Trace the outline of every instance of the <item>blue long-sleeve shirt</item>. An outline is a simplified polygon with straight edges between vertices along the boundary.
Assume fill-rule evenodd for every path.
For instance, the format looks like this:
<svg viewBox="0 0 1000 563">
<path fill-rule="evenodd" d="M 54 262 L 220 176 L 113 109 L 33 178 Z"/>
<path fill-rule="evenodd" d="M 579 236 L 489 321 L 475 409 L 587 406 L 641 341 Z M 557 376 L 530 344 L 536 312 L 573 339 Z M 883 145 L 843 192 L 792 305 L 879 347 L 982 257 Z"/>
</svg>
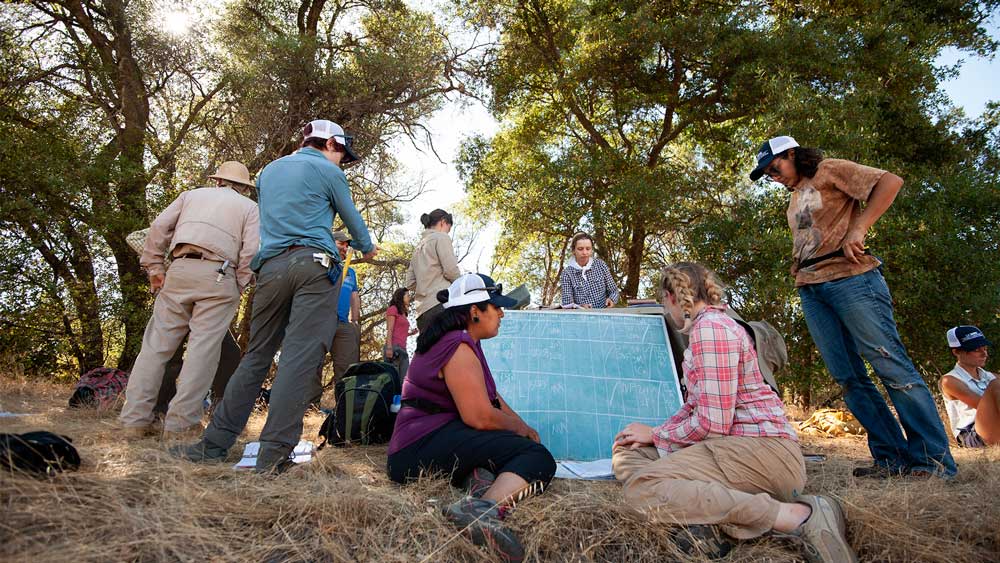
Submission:
<svg viewBox="0 0 1000 563">
<path fill-rule="evenodd" d="M 352 237 L 351 247 L 366 253 L 374 249 L 367 227 L 352 200 L 344 172 L 316 149 L 305 147 L 295 153 L 270 162 L 259 174 L 257 184 L 260 215 L 260 248 L 251 265 L 253 270 L 259 270 L 264 261 L 279 254 L 287 247 L 297 245 L 308 246 L 324 250 L 336 260 L 340 260 L 331 231 L 335 214 L 340 217 Z"/>
</svg>

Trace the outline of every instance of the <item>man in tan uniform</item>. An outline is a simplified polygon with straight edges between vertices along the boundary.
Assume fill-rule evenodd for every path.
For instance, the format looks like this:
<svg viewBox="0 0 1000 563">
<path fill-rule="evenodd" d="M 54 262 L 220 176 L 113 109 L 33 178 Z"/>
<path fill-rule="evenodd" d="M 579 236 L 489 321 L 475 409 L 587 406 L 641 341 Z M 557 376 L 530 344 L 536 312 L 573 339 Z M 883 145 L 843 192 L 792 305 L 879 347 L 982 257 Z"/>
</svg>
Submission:
<svg viewBox="0 0 1000 563">
<path fill-rule="evenodd" d="M 152 315 L 143 338 L 142 348 L 131 373 L 126 393 L 126 403 L 120 416 L 121 425 L 135 437 L 150 433 L 154 419 L 153 410 L 166 364 L 189 331 L 187 355 L 179 376 L 176 395 L 170 403 L 164 423 L 164 432 L 171 435 L 201 430 L 202 404 L 217 368 L 223 337 L 238 308 L 241 293 L 254 279 L 249 263 L 259 248 L 259 218 L 257 204 L 237 192 L 254 188 L 247 168 L 239 162 L 231 161 L 223 164 L 213 176 L 216 186 L 185 191 L 154 220 L 144 246 L 140 263 L 147 271 L 152 291 L 157 294 Z M 173 257 L 168 272 L 163 272 L 166 252 Z"/>
</svg>

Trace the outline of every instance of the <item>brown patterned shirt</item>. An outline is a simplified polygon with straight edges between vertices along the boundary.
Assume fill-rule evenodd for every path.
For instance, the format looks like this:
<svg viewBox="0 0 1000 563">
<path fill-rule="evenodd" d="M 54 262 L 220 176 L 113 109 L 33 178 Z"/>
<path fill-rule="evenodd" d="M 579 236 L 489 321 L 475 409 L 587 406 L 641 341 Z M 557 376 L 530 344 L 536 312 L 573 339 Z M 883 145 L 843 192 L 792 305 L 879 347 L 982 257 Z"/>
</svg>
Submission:
<svg viewBox="0 0 1000 563">
<path fill-rule="evenodd" d="M 878 259 L 870 255 L 860 256 L 860 264 L 854 264 L 845 257 L 834 257 L 802 269 L 798 266 L 803 261 L 828 254 L 842 248 L 849 227 L 861 213 L 861 202 L 867 200 L 873 188 L 886 171 L 839 159 L 825 159 L 819 164 L 817 172 L 813 178 L 803 178 L 793 189 L 787 212 L 788 223 L 793 235 L 793 261 L 791 272 L 796 277 L 796 286 L 820 283 L 861 274 L 877 268 L 880 264 Z"/>
</svg>

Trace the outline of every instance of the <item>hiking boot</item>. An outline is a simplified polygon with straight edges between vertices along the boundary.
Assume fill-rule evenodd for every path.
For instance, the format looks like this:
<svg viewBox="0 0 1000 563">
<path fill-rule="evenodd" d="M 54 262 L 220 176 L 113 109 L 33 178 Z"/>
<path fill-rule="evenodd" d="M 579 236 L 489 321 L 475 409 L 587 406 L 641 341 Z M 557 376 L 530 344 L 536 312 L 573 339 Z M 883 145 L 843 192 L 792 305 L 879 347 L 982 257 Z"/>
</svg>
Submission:
<svg viewBox="0 0 1000 563">
<path fill-rule="evenodd" d="M 834 498 L 817 495 L 802 495 L 795 500 L 810 506 L 812 510 L 811 514 L 795 533 L 803 540 L 805 559 L 811 563 L 857 563 L 858 559 L 846 539 L 846 524 L 841 506 Z"/>
<path fill-rule="evenodd" d="M 716 527 L 707 525 L 690 525 L 674 528 L 671 535 L 673 541 L 681 552 L 692 557 L 703 558 L 712 560 L 724 557 L 733 549 L 735 543 L 721 535 Z"/>
<path fill-rule="evenodd" d="M 952 475 L 948 475 L 938 470 L 923 468 L 918 468 L 914 469 L 910 469 L 906 475 L 909 478 L 920 480 L 929 480 L 936 477 L 946 482 L 953 482 L 956 476 Z"/>
<path fill-rule="evenodd" d="M 170 430 L 164 429 L 162 437 L 164 441 L 173 440 L 195 440 L 200 438 L 204 431 L 204 427 L 200 424 L 195 424 L 186 428 L 175 430 Z"/>
<path fill-rule="evenodd" d="M 497 553 L 503 561 L 516 562 L 524 561 L 524 549 L 516 535 L 501 524 L 500 507 L 494 502 L 469 496 L 467 496 L 444 508 L 442 512 L 447 519 L 460 529 L 461 533 L 476 545 L 485 546 Z"/>
<path fill-rule="evenodd" d="M 903 470 L 882 465 L 876 464 L 869 466 L 856 467 L 852 471 L 853 476 L 857 478 L 886 479 L 900 477 L 904 474 Z"/>
<path fill-rule="evenodd" d="M 168 448 L 169 454 L 175 457 L 197 463 L 215 463 L 224 462 L 227 456 L 228 450 L 214 445 L 203 438 L 195 444 L 185 445 L 178 445 Z"/>
<path fill-rule="evenodd" d="M 140 439 L 155 435 L 157 430 L 152 424 L 145 424 L 147 425 L 123 426 L 121 430 L 123 437 L 127 440 L 133 440 Z"/>
<path fill-rule="evenodd" d="M 462 488 L 466 489 L 469 496 L 477 499 L 482 497 L 488 489 L 492 486 L 496 479 L 496 475 L 487 469 L 481 467 L 477 467 L 464 479 Z"/>
<path fill-rule="evenodd" d="M 255 474 L 276 477 L 299 467 L 299 464 L 297 464 L 289 458 L 290 459 L 285 459 L 273 464 L 261 466 L 259 463 L 254 469 Z"/>
</svg>

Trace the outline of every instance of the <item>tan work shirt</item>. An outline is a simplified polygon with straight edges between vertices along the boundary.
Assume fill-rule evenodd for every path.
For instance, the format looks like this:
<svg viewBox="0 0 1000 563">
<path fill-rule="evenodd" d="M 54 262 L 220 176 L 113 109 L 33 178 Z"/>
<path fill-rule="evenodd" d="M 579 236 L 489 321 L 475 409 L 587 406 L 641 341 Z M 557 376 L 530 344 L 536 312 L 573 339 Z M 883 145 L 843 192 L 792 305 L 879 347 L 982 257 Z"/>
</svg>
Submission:
<svg viewBox="0 0 1000 563">
<path fill-rule="evenodd" d="M 424 229 L 420 242 L 416 246 L 407 273 L 406 286 L 410 291 L 414 291 L 415 310 L 418 316 L 429 310 L 439 303 L 436 297 L 437 292 L 450 286 L 451 282 L 458 278 L 461 274 L 457 261 L 451 239 L 446 233 L 429 229 Z"/>
<path fill-rule="evenodd" d="M 237 281 L 241 291 L 253 282 L 253 273 L 250 269 L 250 262 L 259 249 L 259 216 L 257 204 L 229 187 L 205 187 L 184 192 L 152 221 L 139 263 L 152 275 L 164 273 L 164 258 L 167 253 L 174 255 L 193 250 L 190 246 L 197 247 L 208 260 L 215 257 L 230 262 L 236 270 Z"/>
</svg>

